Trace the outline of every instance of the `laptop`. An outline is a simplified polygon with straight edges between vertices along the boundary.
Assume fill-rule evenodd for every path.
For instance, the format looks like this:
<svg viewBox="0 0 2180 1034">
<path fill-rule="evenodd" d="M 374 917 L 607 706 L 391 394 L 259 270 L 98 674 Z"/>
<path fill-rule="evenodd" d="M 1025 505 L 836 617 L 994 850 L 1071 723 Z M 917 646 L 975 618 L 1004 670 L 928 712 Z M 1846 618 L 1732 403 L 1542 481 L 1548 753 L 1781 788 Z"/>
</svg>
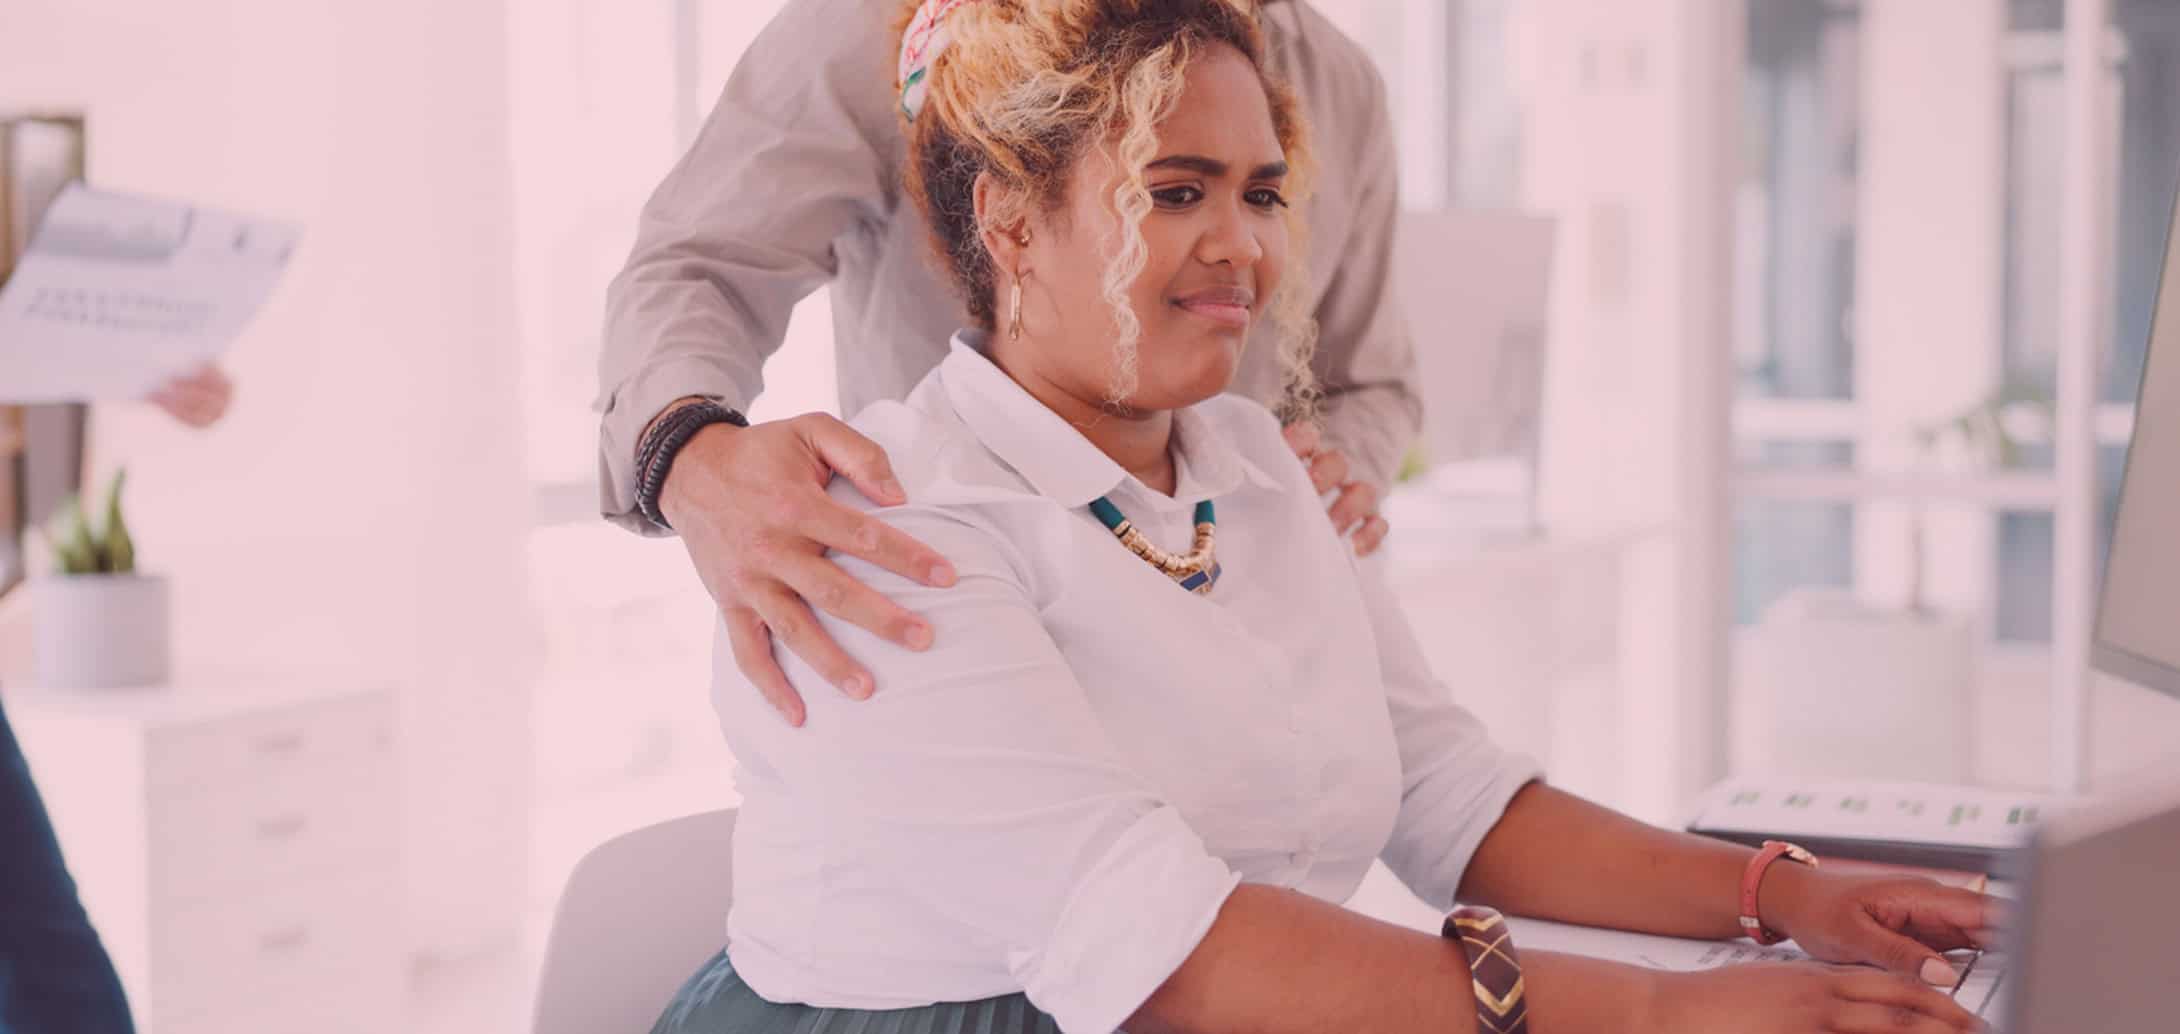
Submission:
<svg viewBox="0 0 2180 1034">
<path fill-rule="evenodd" d="M 2000 1034 L 2154 1034 L 2180 1030 L 2180 772 L 2169 772 L 2131 789 L 2104 795 L 2045 818 L 2024 855 L 2026 878 L 2004 952 L 2004 975 L 1983 1014 Z"/>
</svg>

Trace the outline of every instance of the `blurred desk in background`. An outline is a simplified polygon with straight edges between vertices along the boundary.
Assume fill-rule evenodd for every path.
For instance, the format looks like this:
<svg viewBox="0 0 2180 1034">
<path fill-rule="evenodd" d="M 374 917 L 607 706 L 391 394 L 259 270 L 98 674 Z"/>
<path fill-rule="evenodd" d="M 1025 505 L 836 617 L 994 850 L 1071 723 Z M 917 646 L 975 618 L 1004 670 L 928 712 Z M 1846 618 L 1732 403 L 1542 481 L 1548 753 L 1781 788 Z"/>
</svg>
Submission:
<svg viewBox="0 0 2180 1034">
<path fill-rule="evenodd" d="M 367 1034 L 400 1028 L 407 961 L 399 896 L 399 791 L 392 696 L 385 691 L 305 679 L 273 680 L 252 677 L 147 689 L 62 692 L 10 686 L 0 696 L 43 796 L 84 905 L 117 966 L 143 1034 L 205 1034 L 275 1030 Z"/>
<path fill-rule="evenodd" d="M 1631 550 L 1652 536 L 1643 530 L 1563 535 L 1508 527 L 1464 505 L 1403 485 L 1385 503 L 1390 530 L 1383 553 L 1387 580 L 1408 615 L 1434 671 L 1451 689 L 1455 700 L 1485 722 L 1499 743 L 1537 758 L 1554 784 L 1608 805 L 1623 806 L 1615 798 L 1627 759 L 1616 731 L 1623 687 L 1621 625 L 1625 611 L 1623 567 Z"/>
</svg>

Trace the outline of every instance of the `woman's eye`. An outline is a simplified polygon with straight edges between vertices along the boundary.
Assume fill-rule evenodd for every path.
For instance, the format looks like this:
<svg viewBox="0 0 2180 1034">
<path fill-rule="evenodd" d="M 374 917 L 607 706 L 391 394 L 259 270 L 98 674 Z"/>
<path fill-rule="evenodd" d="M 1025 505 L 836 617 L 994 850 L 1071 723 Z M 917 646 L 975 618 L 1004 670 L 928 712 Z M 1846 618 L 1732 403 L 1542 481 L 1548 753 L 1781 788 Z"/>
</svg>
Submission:
<svg viewBox="0 0 2180 1034">
<path fill-rule="evenodd" d="M 1268 188 L 1258 188 L 1245 195 L 1245 200 L 1257 207 L 1267 209 L 1278 207 L 1286 207 L 1288 203 L 1278 191 Z"/>
<path fill-rule="evenodd" d="M 1151 196 L 1159 205 L 1170 208 L 1186 207 L 1202 199 L 1203 192 L 1194 186 L 1177 186 L 1153 191 Z"/>
</svg>

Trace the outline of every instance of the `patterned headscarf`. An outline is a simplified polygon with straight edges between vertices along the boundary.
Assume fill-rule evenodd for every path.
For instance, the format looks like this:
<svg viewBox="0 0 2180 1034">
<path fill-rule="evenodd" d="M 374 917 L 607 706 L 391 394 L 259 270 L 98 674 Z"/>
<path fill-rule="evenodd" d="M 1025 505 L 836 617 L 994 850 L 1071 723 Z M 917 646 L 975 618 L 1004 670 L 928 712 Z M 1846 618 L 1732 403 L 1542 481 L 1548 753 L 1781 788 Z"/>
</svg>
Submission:
<svg viewBox="0 0 2180 1034">
<path fill-rule="evenodd" d="M 898 65 L 898 83 L 901 95 L 901 110 L 908 120 L 913 121 L 922 107 L 929 88 L 931 68 L 952 40 L 944 22 L 954 11 L 979 0 L 923 0 L 903 33 Z"/>
<path fill-rule="evenodd" d="M 953 12 L 979 0 L 924 0 L 904 30 L 897 68 L 897 86 L 900 92 L 902 113 L 911 123 L 920 111 L 928 92 L 931 69 L 952 40 L 944 22 Z M 1278 0 L 1261 0 L 1262 4 Z"/>
</svg>

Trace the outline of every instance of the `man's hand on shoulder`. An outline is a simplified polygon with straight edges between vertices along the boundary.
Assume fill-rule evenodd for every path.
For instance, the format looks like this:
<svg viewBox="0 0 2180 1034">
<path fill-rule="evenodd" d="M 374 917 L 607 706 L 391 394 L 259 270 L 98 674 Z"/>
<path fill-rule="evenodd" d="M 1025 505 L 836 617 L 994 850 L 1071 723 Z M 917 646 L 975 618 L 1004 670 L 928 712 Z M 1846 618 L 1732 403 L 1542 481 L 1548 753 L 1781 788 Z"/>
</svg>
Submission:
<svg viewBox="0 0 2180 1034">
<path fill-rule="evenodd" d="M 951 566 L 933 550 L 873 516 L 838 503 L 825 490 L 835 472 L 846 477 L 873 503 L 896 506 L 908 501 L 880 446 L 831 415 L 813 413 L 743 428 L 719 423 L 702 429 L 675 455 L 660 497 L 660 509 L 682 539 L 701 580 L 723 612 L 737 665 L 791 725 L 801 726 L 807 711 L 771 651 L 776 639 L 851 698 L 867 699 L 876 688 L 872 677 L 818 624 L 813 607 L 915 651 L 930 647 L 932 626 L 850 575 L 824 555 L 828 549 L 851 555 L 910 579 L 937 587 L 951 586 L 956 576 Z"/>
</svg>

